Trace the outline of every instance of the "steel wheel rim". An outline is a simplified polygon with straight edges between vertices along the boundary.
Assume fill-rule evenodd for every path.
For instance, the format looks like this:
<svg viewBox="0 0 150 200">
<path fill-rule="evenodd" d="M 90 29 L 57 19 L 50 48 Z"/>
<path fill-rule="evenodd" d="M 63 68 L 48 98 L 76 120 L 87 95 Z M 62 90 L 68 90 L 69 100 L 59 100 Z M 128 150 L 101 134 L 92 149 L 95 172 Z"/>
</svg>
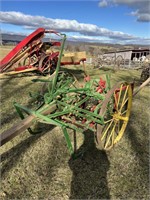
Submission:
<svg viewBox="0 0 150 200">
<path fill-rule="evenodd" d="M 108 100 L 107 98 L 104 102 L 103 108 L 100 112 L 100 113 L 104 118 L 104 125 L 97 125 L 97 142 L 100 147 L 105 150 L 109 150 L 110 149 L 118 142 L 119 142 L 123 135 L 125 131 L 129 118 L 131 110 L 132 102 L 132 89 L 130 84 L 122 83 L 121 82 L 119 89 L 120 87 L 120 91 L 117 92 L 118 85 L 108 92 L 108 95 L 105 97 L 110 99 Z M 111 114 L 107 114 L 108 115 L 106 118 L 106 113 L 108 108 L 108 104 L 109 102 L 111 106 L 110 100 L 115 105 L 112 113 Z"/>
<path fill-rule="evenodd" d="M 44 74 L 46 74 L 50 73 L 51 76 L 55 71 L 53 68 L 52 63 L 53 62 L 49 59 L 49 55 L 46 55 L 42 57 L 39 62 L 39 67 L 40 71 Z"/>
</svg>

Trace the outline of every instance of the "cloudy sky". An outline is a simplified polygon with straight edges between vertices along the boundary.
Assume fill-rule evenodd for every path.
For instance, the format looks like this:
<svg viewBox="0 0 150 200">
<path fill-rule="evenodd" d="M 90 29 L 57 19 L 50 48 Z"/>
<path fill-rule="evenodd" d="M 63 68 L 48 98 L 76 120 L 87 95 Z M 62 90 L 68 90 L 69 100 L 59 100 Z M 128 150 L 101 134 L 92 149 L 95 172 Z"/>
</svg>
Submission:
<svg viewBox="0 0 150 200">
<path fill-rule="evenodd" d="M 1 0 L 1 9 L 0 14 L 1 28 L 2 32 L 8 32 L 15 33 L 28 34 L 39 27 L 42 27 L 48 29 L 53 29 L 67 34 L 68 38 L 75 40 L 116 43 L 125 44 L 133 43 L 134 44 L 150 44 L 150 0 L 98 0 L 100 1 L 92 0 L 87 1 L 85 0 L 68 1 L 60 0 L 51 1 L 53 0 L 8 0 Z"/>
</svg>

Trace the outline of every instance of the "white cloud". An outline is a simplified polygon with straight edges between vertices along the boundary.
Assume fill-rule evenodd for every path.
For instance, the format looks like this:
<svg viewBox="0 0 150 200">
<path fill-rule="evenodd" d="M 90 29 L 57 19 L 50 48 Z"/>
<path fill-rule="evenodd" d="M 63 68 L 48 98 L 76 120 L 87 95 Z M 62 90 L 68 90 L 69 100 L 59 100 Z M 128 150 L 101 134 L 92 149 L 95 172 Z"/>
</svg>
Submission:
<svg viewBox="0 0 150 200">
<path fill-rule="evenodd" d="M 150 22 L 150 14 L 148 13 L 139 13 L 139 10 L 138 10 L 131 12 L 131 16 L 132 15 L 137 17 L 137 21 L 142 22 Z"/>
<path fill-rule="evenodd" d="M 43 16 L 38 16 L 26 15 L 20 12 L 0 12 L 0 20 L 3 24 L 4 23 L 23 26 L 24 28 L 33 29 L 34 29 L 40 26 L 44 28 L 50 29 L 54 29 L 59 31 L 68 32 L 77 32 L 84 35 L 93 36 L 103 36 L 114 39 L 123 39 L 121 40 L 131 39 L 135 38 L 135 36 L 121 32 L 117 31 L 112 31 L 108 29 L 103 28 L 96 25 L 92 24 L 79 23 L 79 22 L 75 20 L 57 19 L 47 18 Z"/>
<path fill-rule="evenodd" d="M 101 0 L 103 1 L 100 1 L 98 5 L 101 7 L 106 7 L 108 4 L 106 0 Z"/>
<path fill-rule="evenodd" d="M 46 29 L 52 29 L 57 31 L 70 33 L 79 34 L 82 40 L 101 41 L 105 38 L 105 40 L 113 42 L 124 42 L 136 40 L 142 40 L 142 38 L 125 33 L 118 31 L 112 31 L 108 29 L 103 28 L 96 25 L 92 24 L 79 23 L 78 21 L 74 20 L 61 19 L 57 19 L 47 18 L 43 16 L 37 16 L 27 15 L 20 12 L 16 12 L 10 11 L 12 12 L 0 12 L 0 22 L 8 24 L 18 25 L 24 27 L 27 31 L 27 29 L 34 30 L 40 26 Z M 77 38 L 75 35 L 74 39 Z"/>
<path fill-rule="evenodd" d="M 93 42 L 108 43 L 115 43 L 115 40 L 111 39 L 107 39 L 104 37 L 105 38 L 101 37 L 95 37 L 89 36 L 77 35 L 73 35 L 68 37 L 67 35 L 67 38 L 73 41 L 82 41 Z"/>
<path fill-rule="evenodd" d="M 105 8 L 106 6 L 115 5 L 124 5 L 133 9 L 133 12 L 131 12 L 131 15 L 133 15 L 137 17 L 137 21 L 142 22 L 150 22 L 150 0 L 101 0 L 98 5 L 101 7 L 102 7 L 104 6 L 100 6 L 103 5 L 103 1 L 107 2 L 104 4 L 106 5 Z M 135 14 L 132 13 L 137 13 Z"/>
</svg>

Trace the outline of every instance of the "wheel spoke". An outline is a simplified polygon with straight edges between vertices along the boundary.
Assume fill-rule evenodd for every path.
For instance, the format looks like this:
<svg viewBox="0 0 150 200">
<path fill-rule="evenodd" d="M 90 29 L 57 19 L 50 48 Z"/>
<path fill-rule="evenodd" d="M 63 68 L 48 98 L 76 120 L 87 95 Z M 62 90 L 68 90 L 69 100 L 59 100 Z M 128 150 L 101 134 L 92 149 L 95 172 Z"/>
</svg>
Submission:
<svg viewBox="0 0 150 200">
<path fill-rule="evenodd" d="M 123 115 L 128 111 L 126 110 L 122 113 L 120 114 Z"/>
<path fill-rule="evenodd" d="M 112 146 L 114 143 L 115 137 L 115 133 L 116 133 L 114 129 L 112 136 Z"/>
<path fill-rule="evenodd" d="M 107 150 L 111 149 L 122 137 L 126 128 L 128 122 L 131 109 L 132 96 L 132 92 L 131 85 L 126 83 L 120 83 L 122 84 L 118 84 L 106 95 L 106 99 L 102 105 L 104 109 L 101 109 L 100 113 L 104 118 L 104 123 L 103 128 L 99 129 L 97 129 L 97 141 L 99 141 L 98 145 L 101 145 L 101 148 Z M 111 112 L 107 112 L 110 110 L 111 107 Z M 112 100 L 112 95 L 113 97 L 113 103 Z"/>
<path fill-rule="evenodd" d="M 44 65 L 44 69 L 43 72 L 47 70 L 49 67 L 50 66 L 46 67 Z"/>
<path fill-rule="evenodd" d="M 121 112 L 122 109 L 124 104 L 127 93 L 129 86 L 130 85 L 128 85 L 124 94 L 121 106 L 119 111 Z"/>
<path fill-rule="evenodd" d="M 119 95 L 117 105 L 117 111 L 118 109 L 119 104 L 122 91 L 123 84 L 121 84 Z"/>
<path fill-rule="evenodd" d="M 122 102 L 122 108 L 123 108 L 125 104 L 126 104 L 129 99 L 128 97 L 124 102 L 123 104 Z M 121 111 L 120 110 L 120 112 L 121 112 Z"/>
<path fill-rule="evenodd" d="M 118 126 L 118 131 L 117 136 L 119 134 L 120 128 L 120 120 L 119 119 L 118 124 L 117 128 Z"/>
<path fill-rule="evenodd" d="M 117 103 L 116 93 L 114 91 L 114 96 L 116 108 L 116 110 L 118 110 Z"/>
<path fill-rule="evenodd" d="M 105 145 L 105 147 L 106 149 L 110 141 L 111 137 L 114 133 L 114 132 L 116 125 L 116 121 L 114 125 L 114 126 L 111 132 Z M 112 146 L 112 145 L 111 144 L 111 146 Z"/>
<path fill-rule="evenodd" d="M 103 140 L 109 129 L 113 122 L 113 118 L 112 120 L 105 131 L 101 139 L 102 140 Z"/>
<path fill-rule="evenodd" d="M 110 122 L 114 119 L 111 119 L 106 121 L 103 123 L 105 124 Z"/>
</svg>

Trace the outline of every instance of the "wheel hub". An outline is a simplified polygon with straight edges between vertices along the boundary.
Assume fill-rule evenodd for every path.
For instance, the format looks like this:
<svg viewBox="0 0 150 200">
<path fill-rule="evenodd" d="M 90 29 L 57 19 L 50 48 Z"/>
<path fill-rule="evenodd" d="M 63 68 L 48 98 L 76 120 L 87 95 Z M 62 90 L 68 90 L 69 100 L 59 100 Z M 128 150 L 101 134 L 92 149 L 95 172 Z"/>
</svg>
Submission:
<svg viewBox="0 0 150 200">
<path fill-rule="evenodd" d="M 119 121 L 120 113 L 118 112 L 116 113 L 114 113 L 113 116 L 114 121 L 117 122 Z"/>
<path fill-rule="evenodd" d="M 122 116 L 120 112 L 115 113 L 113 114 L 113 118 L 115 122 L 118 122 L 119 120 L 128 121 L 128 117 L 126 117 Z"/>
</svg>

